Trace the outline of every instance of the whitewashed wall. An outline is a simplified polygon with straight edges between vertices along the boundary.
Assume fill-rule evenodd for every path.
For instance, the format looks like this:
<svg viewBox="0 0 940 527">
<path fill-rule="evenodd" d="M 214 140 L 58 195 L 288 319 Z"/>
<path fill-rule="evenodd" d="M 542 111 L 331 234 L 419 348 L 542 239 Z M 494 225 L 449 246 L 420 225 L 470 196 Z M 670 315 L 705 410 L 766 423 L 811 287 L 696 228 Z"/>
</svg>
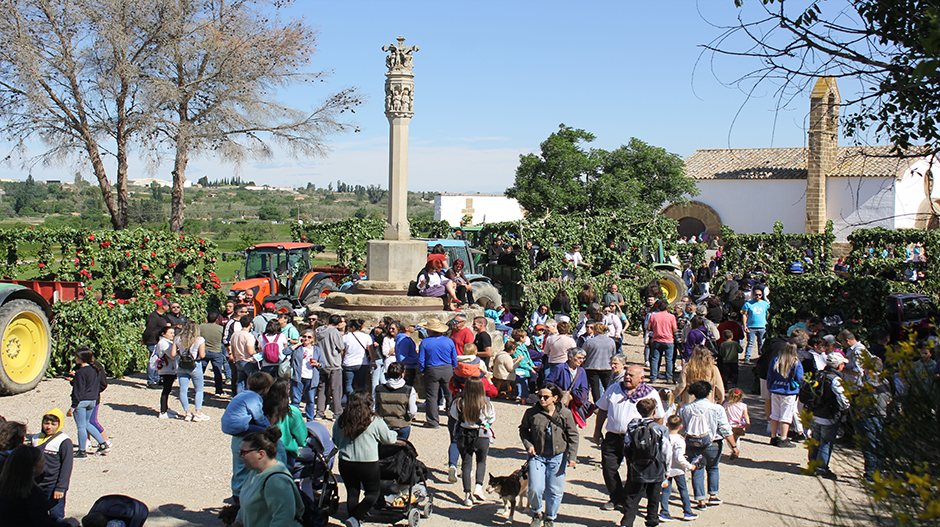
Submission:
<svg viewBox="0 0 940 527">
<path fill-rule="evenodd" d="M 451 226 L 459 226 L 462 218 L 465 214 L 472 214 L 473 224 L 490 223 L 508 221 L 516 221 L 523 218 L 523 210 L 516 199 L 494 194 L 436 194 L 434 200 L 434 219 L 447 221 Z"/>
<path fill-rule="evenodd" d="M 690 199 L 710 205 L 719 215 L 723 224 L 728 226 L 738 233 L 753 234 L 764 232 L 772 232 L 774 223 L 779 220 L 783 222 L 785 232 L 794 233 L 803 233 L 805 225 L 805 193 L 806 181 L 802 179 L 795 180 L 696 180 L 700 195 Z"/>
<path fill-rule="evenodd" d="M 844 242 L 852 231 L 863 228 L 885 227 L 890 229 L 895 227 L 896 179 L 880 177 L 828 177 L 826 191 L 827 215 L 834 225 L 834 233 L 837 242 Z"/>
<path fill-rule="evenodd" d="M 896 219 L 895 228 L 914 228 L 919 207 L 926 198 L 924 187 L 924 177 L 930 164 L 928 159 L 922 159 L 913 164 L 896 185 Z M 934 184 L 932 194 L 934 200 L 940 199 L 940 162 L 934 162 L 932 170 Z"/>
</svg>

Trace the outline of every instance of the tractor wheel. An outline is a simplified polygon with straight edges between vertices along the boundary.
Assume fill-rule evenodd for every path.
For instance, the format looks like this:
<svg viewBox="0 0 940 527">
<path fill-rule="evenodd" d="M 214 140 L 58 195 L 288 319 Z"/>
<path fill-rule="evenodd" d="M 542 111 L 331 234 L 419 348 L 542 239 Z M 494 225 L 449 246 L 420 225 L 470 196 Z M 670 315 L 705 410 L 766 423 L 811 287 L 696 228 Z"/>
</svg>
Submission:
<svg viewBox="0 0 940 527">
<path fill-rule="evenodd" d="M 490 283 L 482 281 L 472 282 L 472 288 L 471 292 L 474 298 L 474 302 L 484 308 L 487 300 L 493 301 L 494 305 L 498 306 L 502 304 L 502 298 L 495 286 Z"/>
<path fill-rule="evenodd" d="M 279 312 L 283 308 L 287 308 L 289 313 L 293 313 L 294 309 L 293 305 L 290 301 L 285 299 L 280 299 L 275 304 L 275 312 Z"/>
<path fill-rule="evenodd" d="M 312 290 L 302 299 L 302 304 L 306 306 L 309 305 L 313 305 L 321 303 L 326 296 L 333 292 L 339 291 L 336 285 L 331 279 L 325 278 L 316 284 Z"/>
<path fill-rule="evenodd" d="M 51 329 L 45 314 L 40 306 L 29 300 L 20 299 L 5 303 L 0 309 L 0 375 L 0 395 L 12 395 L 32 390 L 39 383 L 48 367 L 51 359 Z"/>
<path fill-rule="evenodd" d="M 687 288 L 683 280 L 677 275 L 673 273 L 665 271 L 660 271 L 659 285 L 668 302 L 670 307 L 679 301 L 686 294 Z"/>
</svg>

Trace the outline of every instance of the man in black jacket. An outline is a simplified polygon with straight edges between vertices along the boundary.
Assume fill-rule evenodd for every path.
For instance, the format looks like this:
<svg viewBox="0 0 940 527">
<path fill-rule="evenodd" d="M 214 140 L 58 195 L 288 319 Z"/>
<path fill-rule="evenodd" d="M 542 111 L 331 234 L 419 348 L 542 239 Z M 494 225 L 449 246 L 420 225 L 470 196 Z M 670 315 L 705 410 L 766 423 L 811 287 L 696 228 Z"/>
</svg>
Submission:
<svg viewBox="0 0 940 527">
<path fill-rule="evenodd" d="M 155 311 L 148 316 L 142 338 L 143 343 L 152 355 L 159 340 L 160 331 L 172 323 L 166 317 L 170 303 L 164 299 L 160 299 L 155 302 L 156 306 Z M 156 370 L 148 366 L 147 371 L 147 384 L 148 388 L 155 389 L 159 388 L 159 376 Z"/>
</svg>

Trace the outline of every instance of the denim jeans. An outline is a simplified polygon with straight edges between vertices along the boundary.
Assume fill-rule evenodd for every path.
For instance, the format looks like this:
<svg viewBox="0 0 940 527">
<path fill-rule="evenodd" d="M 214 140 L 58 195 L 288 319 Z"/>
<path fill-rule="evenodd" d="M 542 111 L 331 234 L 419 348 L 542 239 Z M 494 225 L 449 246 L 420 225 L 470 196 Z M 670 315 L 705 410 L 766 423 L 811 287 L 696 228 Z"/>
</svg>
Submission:
<svg viewBox="0 0 940 527">
<path fill-rule="evenodd" d="M 524 400 L 528 398 L 529 394 L 529 379 L 517 376 L 514 382 L 516 387 L 516 397 L 521 398 Z"/>
<path fill-rule="evenodd" d="M 696 458 L 699 454 L 703 455 L 704 467 L 696 470 L 692 472 L 692 483 L 694 498 L 697 501 L 705 500 L 709 496 L 717 496 L 719 489 L 719 473 L 718 464 L 721 456 L 723 443 L 720 441 L 715 441 L 706 448 L 698 448 L 687 446 L 687 456 L 690 460 Z M 707 474 L 708 493 L 706 494 L 705 482 Z"/>
<path fill-rule="evenodd" d="M 836 436 L 839 428 L 838 423 L 829 425 L 825 425 L 814 422 L 812 427 L 813 433 L 813 438 L 818 441 L 818 445 L 810 449 L 809 454 L 809 462 L 817 461 L 820 468 L 828 469 L 833 445 Z"/>
<path fill-rule="evenodd" d="M 203 371 L 204 377 L 210 363 L 213 369 L 215 393 L 221 395 L 224 391 L 224 378 L 230 377 L 231 373 L 226 355 L 222 353 L 212 352 L 206 352 L 204 361 L 201 361 L 201 367 Z"/>
<path fill-rule="evenodd" d="M 147 382 L 148 386 L 153 386 L 159 384 L 160 380 L 159 375 L 156 369 L 151 368 L 149 365 L 149 360 L 150 356 L 154 353 L 156 349 L 156 345 L 151 346 L 146 346 L 149 352 L 148 356 L 147 377 Z"/>
<path fill-rule="evenodd" d="M 880 459 L 874 454 L 882 448 L 879 441 L 882 432 L 883 422 L 883 417 L 879 416 L 861 417 L 857 419 L 858 431 L 861 436 L 861 445 L 865 461 L 864 472 L 865 476 L 872 476 L 874 472 L 881 469 Z"/>
<path fill-rule="evenodd" d="M 240 454 L 240 448 L 245 436 L 232 436 L 231 444 L 232 460 L 232 471 L 231 486 L 234 496 L 238 497 L 245 481 L 252 471 L 245 466 Z"/>
<path fill-rule="evenodd" d="M 750 360 L 751 356 L 752 345 L 756 344 L 754 351 L 755 358 L 760 355 L 760 350 L 764 341 L 766 332 L 766 328 L 755 328 L 749 327 L 747 335 L 747 345 L 745 351 L 745 361 Z"/>
<path fill-rule="evenodd" d="M 235 364 L 238 375 L 237 376 L 238 378 L 236 388 L 236 394 L 240 394 L 245 390 L 248 377 L 254 373 L 260 371 L 259 363 L 252 361 L 240 361 Z"/>
<path fill-rule="evenodd" d="M 660 369 L 661 359 L 665 357 L 666 375 L 666 379 L 671 382 L 674 380 L 674 345 L 671 341 L 667 343 L 663 342 L 650 341 L 650 378 L 651 382 L 656 380 L 660 375 Z"/>
<path fill-rule="evenodd" d="M 384 373 L 384 362 L 380 359 L 376 361 L 376 366 L 371 372 L 371 392 L 374 393 L 377 386 L 385 383 L 386 379 Z M 372 366 L 366 366 L 367 370 Z"/>
<path fill-rule="evenodd" d="M 667 479 L 668 485 L 663 489 L 661 499 L 661 514 L 665 516 L 669 516 L 669 501 L 672 491 L 673 481 L 679 492 L 682 503 L 683 512 L 688 515 L 692 514 L 691 502 L 689 496 L 685 474 L 677 476 L 673 477 Z"/>
<path fill-rule="evenodd" d="M 204 378 L 203 369 L 197 363 L 197 367 L 191 371 L 179 370 L 177 376 L 180 384 L 179 395 L 180 401 L 184 412 L 189 412 L 189 399 L 188 401 L 190 380 L 194 387 L 195 411 L 201 411 L 203 405 L 204 393 Z"/>
<path fill-rule="evenodd" d="M 67 493 L 63 493 L 63 497 L 59 499 L 55 499 L 53 495 L 55 491 L 56 484 L 52 484 L 47 487 L 42 489 L 48 501 L 50 507 L 49 510 L 49 514 L 59 520 L 63 520 Z"/>
<path fill-rule="evenodd" d="M 79 452 L 85 451 L 87 442 L 87 438 L 89 434 L 97 441 L 99 445 L 104 444 L 105 441 L 98 430 L 90 424 L 92 411 L 96 404 L 95 400 L 80 401 L 73 411 L 73 415 L 76 422 L 79 445 Z"/>
<path fill-rule="evenodd" d="M 567 457 L 565 452 L 548 458 L 537 455 L 529 457 L 529 479 L 528 496 L 531 509 L 534 513 L 544 513 L 544 519 L 554 520 L 557 516 L 564 492 L 567 463 Z"/>
<path fill-rule="evenodd" d="M 369 373 L 369 365 L 359 365 L 361 366 L 349 367 L 343 367 L 344 393 L 348 395 L 354 391 L 360 389 L 366 389 L 366 386 Z"/>
<path fill-rule="evenodd" d="M 292 381 L 291 403 L 299 409 L 301 403 L 305 403 L 305 413 L 307 422 L 315 419 L 316 415 L 316 396 L 318 384 L 312 384 L 313 378 L 309 379 L 301 379 L 301 381 Z"/>
<path fill-rule="evenodd" d="M 448 467 L 452 466 L 456 467 L 460 458 L 460 455 L 456 443 L 456 427 L 461 420 L 450 417 L 448 413 L 448 419 L 447 426 L 449 434 L 450 443 L 448 449 Z"/>
<path fill-rule="evenodd" d="M 406 441 L 410 438 L 411 426 L 407 426 L 397 429 L 392 429 L 392 431 L 396 432 L 397 436 L 397 440 L 402 441 Z"/>
</svg>

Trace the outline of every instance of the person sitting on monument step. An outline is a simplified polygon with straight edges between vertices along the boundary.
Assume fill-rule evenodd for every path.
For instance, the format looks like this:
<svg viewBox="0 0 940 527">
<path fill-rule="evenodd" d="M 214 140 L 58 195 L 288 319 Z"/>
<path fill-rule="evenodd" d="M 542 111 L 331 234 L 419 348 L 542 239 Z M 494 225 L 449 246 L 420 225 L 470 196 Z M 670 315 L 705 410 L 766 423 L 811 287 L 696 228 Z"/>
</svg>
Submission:
<svg viewBox="0 0 940 527">
<path fill-rule="evenodd" d="M 443 254 L 429 254 L 426 267 L 418 273 L 417 280 L 417 288 L 420 295 L 427 297 L 437 297 L 442 298 L 446 309 L 450 311 L 459 311 L 458 305 L 459 301 L 456 295 L 456 283 L 446 277 L 442 271 L 447 256 Z"/>
</svg>

